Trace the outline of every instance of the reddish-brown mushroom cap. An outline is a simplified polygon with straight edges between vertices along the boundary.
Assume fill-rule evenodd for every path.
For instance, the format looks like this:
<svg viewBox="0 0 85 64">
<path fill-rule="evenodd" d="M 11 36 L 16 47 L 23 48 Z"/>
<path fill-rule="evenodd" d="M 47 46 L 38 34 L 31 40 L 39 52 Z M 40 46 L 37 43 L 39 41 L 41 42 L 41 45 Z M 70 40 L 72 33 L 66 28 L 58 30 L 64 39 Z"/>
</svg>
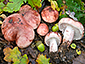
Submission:
<svg viewBox="0 0 85 64">
<path fill-rule="evenodd" d="M 84 28 L 82 24 L 80 22 L 72 20 L 73 19 L 67 18 L 63 18 L 59 21 L 58 25 L 59 25 L 60 32 L 61 30 L 64 36 L 63 41 L 64 42 L 68 42 L 66 41 L 71 42 L 68 44 L 71 44 L 72 40 L 78 40 L 82 38 L 84 33 Z"/>
<path fill-rule="evenodd" d="M 3 21 L 2 26 L 1 26 L 2 32 L 4 34 L 4 36 L 8 41 L 12 41 L 12 39 L 15 40 L 14 37 L 9 37 L 9 36 L 12 36 L 17 33 L 17 30 L 20 25 L 27 25 L 26 22 L 22 19 L 22 16 L 19 15 L 18 13 L 13 14 L 9 16 Z M 10 35 L 8 36 L 8 35 Z M 17 29 L 16 28 L 17 28 Z M 9 32 L 9 33 L 8 32 Z M 12 34 L 13 34 L 13 35 Z M 11 39 L 10 39 L 11 38 Z"/>
<path fill-rule="evenodd" d="M 48 46 L 50 46 L 50 52 L 54 52 L 58 51 L 58 47 L 61 42 L 61 38 L 62 39 L 60 34 L 56 32 L 52 32 L 48 33 L 45 37 L 45 44 Z"/>
<path fill-rule="evenodd" d="M 25 5 L 21 7 L 19 11 L 19 12 L 23 14 L 29 10 L 33 9 L 28 5 Z"/>
<path fill-rule="evenodd" d="M 33 28 L 25 22 L 25 20 L 22 17 L 21 15 L 19 15 L 17 12 L 16 14 L 13 14 L 9 16 L 3 21 L 2 26 L 1 26 L 2 32 L 4 34 L 4 37 L 6 40 L 8 40 L 8 41 L 16 41 L 17 44 L 20 48 L 24 48 L 30 45 L 33 39 L 34 39 L 34 31 Z M 23 44 L 24 44 L 24 45 Z M 23 45 L 23 46 L 22 46 Z"/>
<path fill-rule="evenodd" d="M 37 28 L 40 23 L 41 20 L 40 15 L 37 11 L 33 10 L 29 5 L 25 5 L 21 7 L 19 11 L 19 12 L 24 18 L 29 25 L 31 25 L 35 30 Z"/>
<path fill-rule="evenodd" d="M 58 12 L 57 10 L 54 10 L 50 7 L 52 6 L 48 6 L 42 10 L 41 15 L 43 20 L 49 23 L 51 23 L 55 22 L 58 18 L 59 13 Z"/>
<path fill-rule="evenodd" d="M 16 40 L 16 44 L 19 46 L 17 47 L 24 48 L 30 45 L 32 42 L 34 38 L 35 34 L 33 29 L 31 28 L 33 27 L 27 26 L 22 26 L 19 28 L 19 32 L 17 33 Z"/>
<path fill-rule="evenodd" d="M 37 29 L 37 33 L 42 36 L 44 36 L 49 32 L 49 28 L 48 27 L 45 23 L 41 23 L 38 27 Z"/>
</svg>

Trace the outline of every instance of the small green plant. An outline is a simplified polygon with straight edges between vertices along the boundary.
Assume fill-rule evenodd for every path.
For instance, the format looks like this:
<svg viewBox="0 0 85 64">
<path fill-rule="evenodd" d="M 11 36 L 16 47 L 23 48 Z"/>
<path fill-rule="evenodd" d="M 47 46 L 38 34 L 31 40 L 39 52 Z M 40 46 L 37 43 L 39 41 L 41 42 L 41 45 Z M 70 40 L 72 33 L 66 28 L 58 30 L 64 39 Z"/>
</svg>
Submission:
<svg viewBox="0 0 85 64">
<path fill-rule="evenodd" d="M 37 58 L 36 62 L 38 62 L 38 64 L 51 64 L 49 63 L 50 59 L 50 58 L 47 59 L 45 54 L 45 57 L 42 53 L 41 55 L 39 54 Z"/>
<path fill-rule="evenodd" d="M 39 51 L 42 52 L 45 50 L 45 47 L 43 43 L 41 42 L 43 41 L 36 41 L 36 46 Z"/>
<path fill-rule="evenodd" d="M 70 11 L 75 13 L 75 18 L 77 18 L 79 22 L 80 21 L 83 25 L 85 22 L 84 21 L 85 17 L 85 13 L 84 12 L 85 8 L 84 5 L 85 3 L 80 0 L 63 0 L 65 1 L 61 0 L 57 0 L 56 2 L 57 2 L 60 9 L 60 14 L 59 19 L 63 18 L 64 17 L 68 17 L 68 14 L 67 16 L 66 11 L 70 10 Z"/>
<path fill-rule="evenodd" d="M 10 47 L 6 47 L 3 51 L 5 56 L 4 59 L 5 61 L 9 62 L 13 61 L 14 63 L 12 64 L 28 64 L 29 61 L 27 55 L 25 53 L 22 57 L 21 54 L 21 53 L 18 49 L 18 47 L 16 47 L 12 50 Z"/>
<path fill-rule="evenodd" d="M 55 32 L 59 30 L 58 24 L 56 24 L 52 27 L 52 31 Z"/>
</svg>

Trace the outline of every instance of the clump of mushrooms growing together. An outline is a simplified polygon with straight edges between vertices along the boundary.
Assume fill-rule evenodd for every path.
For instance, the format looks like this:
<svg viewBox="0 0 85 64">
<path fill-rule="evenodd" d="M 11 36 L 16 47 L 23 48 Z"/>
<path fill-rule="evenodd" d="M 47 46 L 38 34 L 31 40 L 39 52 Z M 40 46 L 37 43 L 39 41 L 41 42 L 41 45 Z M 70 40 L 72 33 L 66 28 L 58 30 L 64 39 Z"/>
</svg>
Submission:
<svg viewBox="0 0 85 64">
<path fill-rule="evenodd" d="M 56 32 L 52 32 L 48 33 L 45 37 L 45 41 L 44 39 L 46 45 L 50 47 L 49 52 L 57 52 L 58 51 L 58 47 L 61 42 L 61 38 L 62 39 L 60 34 Z"/>
<path fill-rule="evenodd" d="M 84 28 L 82 24 L 80 22 L 72 20 L 73 19 L 67 18 L 63 18 L 59 21 L 58 26 L 59 24 L 59 30 L 62 31 L 64 37 L 63 38 L 63 43 L 67 42 L 68 47 L 71 43 L 72 41 L 73 40 L 78 40 L 82 38 L 84 33 Z"/>
<path fill-rule="evenodd" d="M 4 38 L 9 41 L 16 41 L 16 44 L 19 46 L 17 47 L 24 48 L 30 45 L 34 38 L 35 34 L 34 29 L 36 29 L 40 23 L 41 20 L 40 17 L 39 13 L 34 10 L 28 5 L 23 5 L 25 6 L 22 6 L 19 12 L 20 13 L 16 13 L 9 16 L 4 20 L 1 27 L 2 31 L 3 35 L 4 33 Z"/>
<path fill-rule="evenodd" d="M 47 34 L 44 39 L 46 45 L 50 47 L 49 52 L 57 52 L 58 51 L 58 47 L 61 42 L 61 35 L 59 33 L 55 32 L 51 32 Z M 48 6 L 42 10 L 41 15 L 43 20 L 48 23 L 52 23 L 56 21 L 58 18 L 59 14 L 57 10 L 54 10 L 50 7 L 52 6 Z M 44 36 L 43 34 L 42 36 Z M 42 27 L 42 29 L 43 29 L 43 28 Z M 38 32 L 38 31 L 37 30 L 37 32 Z M 41 32 L 41 31 L 40 30 L 40 32 Z"/>
<path fill-rule="evenodd" d="M 47 25 L 45 23 L 41 23 L 38 27 L 37 29 L 37 33 L 42 36 L 44 36 L 48 33 L 49 29 Z"/>
<path fill-rule="evenodd" d="M 42 19 L 46 22 L 51 23 L 55 22 L 58 18 L 59 13 L 58 12 L 57 10 L 54 10 L 50 7 L 52 6 L 47 6 L 47 7 L 43 9 L 41 13 Z"/>
</svg>

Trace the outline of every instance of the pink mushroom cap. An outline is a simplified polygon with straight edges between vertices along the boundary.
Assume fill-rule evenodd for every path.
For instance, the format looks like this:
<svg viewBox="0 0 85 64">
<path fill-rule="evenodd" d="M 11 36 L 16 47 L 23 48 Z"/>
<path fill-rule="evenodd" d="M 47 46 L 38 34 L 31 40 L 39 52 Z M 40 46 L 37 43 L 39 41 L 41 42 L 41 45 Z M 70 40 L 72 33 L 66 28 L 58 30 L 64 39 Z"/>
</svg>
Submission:
<svg viewBox="0 0 85 64">
<path fill-rule="evenodd" d="M 24 13 L 23 14 L 29 10 L 33 10 L 32 9 L 29 5 L 25 5 L 21 7 L 19 11 L 20 13 Z"/>
<path fill-rule="evenodd" d="M 4 38 L 9 41 L 16 41 L 16 44 L 19 46 L 17 47 L 24 48 L 30 45 L 32 42 L 34 38 L 35 34 L 34 30 L 31 26 L 27 24 L 25 20 L 24 20 L 20 14 L 16 13 L 14 14 L 13 14 L 7 17 L 3 22 L 1 27 L 2 31 L 3 35 L 4 33 Z"/>
<path fill-rule="evenodd" d="M 41 13 L 42 19 L 46 22 L 51 23 L 55 22 L 58 18 L 59 14 L 57 10 L 54 10 L 50 7 L 52 6 L 47 6 L 47 7 L 43 9 Z"/>
<path fill-rule="evenodd" d="M 23 17 L 26 21 L 27 23 L 33 27 L 33 29 L 36 29 L 40 23 L 41 19 L 40 14 L 36 11 L 32 9 L 29 5 L 25 5 L 21 7 L 19 11 L 19 12 Z"/>
<path fill-rule="evenodd" d="M 48 27 L 45 23 L 41 23 L 38 27 L 37 29 L 37 33 L 42 36 L 44 36 L 49 32 L 49 28 Z"/>
</svg>

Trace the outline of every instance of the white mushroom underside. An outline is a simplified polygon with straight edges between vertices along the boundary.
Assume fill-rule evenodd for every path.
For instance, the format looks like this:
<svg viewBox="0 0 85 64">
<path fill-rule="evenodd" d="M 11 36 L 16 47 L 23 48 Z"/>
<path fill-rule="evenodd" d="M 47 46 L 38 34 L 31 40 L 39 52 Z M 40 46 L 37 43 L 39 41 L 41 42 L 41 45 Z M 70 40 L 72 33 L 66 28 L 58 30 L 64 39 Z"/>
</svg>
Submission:
<svg viewBox="0 0 85 64">
<path fill-rule="evenodd" d="M 60 40 L 58 36 L 59 35 L 60 37 L 60 34 L 56 35 L 54 32 L 52 33 L 48 36 L 45 37 L 45 42 L 48 47 L 50 44 L 50 40 L 54 38 L 54 40 L 55 38 L 58 46 L 60 44 Z"/>
<path fill-rule="evenodd" d="M 59 28 L 61 32 L 62 31 L 63 34 L 67 26 L 69 26 L 73 28 L 74 32 L 74 34 L 73 38 L 74 36 L 73 40 L 77 40 L 81 39 L 82 35 L 82 31 L 77 27 L 69 24 L 64 23 L 60 24 Z"/>
<path fill-rule="evenodd" d="M 52 52 L 57 52 L 58 51 L 58 47 L 61 42 L 61 35 L 59 33 L 55 32 L 52 32 L 48 33 L 45 37 L 45 44 L 50 47 L 49 51 Z"/>
</svg>

